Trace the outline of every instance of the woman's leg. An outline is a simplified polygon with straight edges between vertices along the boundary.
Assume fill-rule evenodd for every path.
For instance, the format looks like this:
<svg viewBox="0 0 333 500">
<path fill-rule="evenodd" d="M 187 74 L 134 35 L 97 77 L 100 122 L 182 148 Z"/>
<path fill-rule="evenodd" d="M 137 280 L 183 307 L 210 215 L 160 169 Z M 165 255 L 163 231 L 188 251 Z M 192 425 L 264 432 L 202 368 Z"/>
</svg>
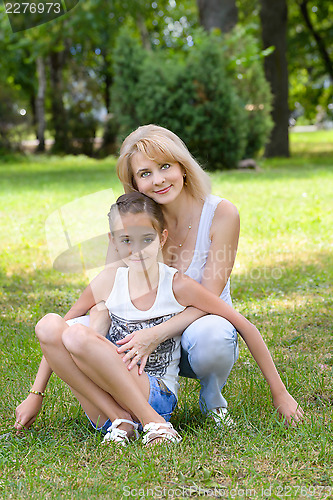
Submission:
<svg viewBox="0 0 333 500">
<path fill-rule="evenodd" d="M 203 412 L 209 411 L 215 408 L 227 408 L 227 402 L 221 393 L 223 387 L 238 356 L 237 332 L 231 323 L 222 317 L 213 315 L 206 315 L 192 323 L 183 333 L 181 338 L 182 350 L 182 357 L 180 365 L 180 375 L 199 379 L 201 384 L 200 399 L 200 407 Z"/>
<path fill-rule="evenodd" d="M 36 325 L 36 331 L 44 354 L 52 370 L 72 388 L 90 419 L 96 423 L 98 416 L 101 424 L 109 418 L 113 421 L 117 418 L 125 418 L 134 417 L 141 421 L 143 425 L 152 421 L 159 422 L 165 422 L 148 404 L 149 390 L 149 383 L 146 374 L 139 376 L 136 370 L 128 371 L 116 349 L 111 343 L 85 326 L 78 324 L 69 327 L 61 317 L 56 315 L 48 315 Z"/>
</svg>

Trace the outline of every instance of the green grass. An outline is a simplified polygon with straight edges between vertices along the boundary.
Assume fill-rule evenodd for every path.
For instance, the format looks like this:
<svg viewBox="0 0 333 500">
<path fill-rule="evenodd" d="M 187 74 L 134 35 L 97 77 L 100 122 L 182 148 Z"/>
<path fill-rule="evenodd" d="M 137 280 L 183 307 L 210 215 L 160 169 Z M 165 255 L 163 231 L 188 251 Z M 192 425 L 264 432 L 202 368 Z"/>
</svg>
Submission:
<svg viewBox="0 0 333 500">
<path fill-rule="evenodd" d="M 0 166 L 1 256 L 0 261 L 1 297 L 1 352 L 0 499 L 49 499 L 180 498 L 219 497 L 236 498 L 333 498 L 332 455 L 333 358 L 332 353 L 332 291 L 333 133 L 291 134 L 291 144 L 295 154 L 291 159 L 262 160 L 258 172 L 225 172 L 212 174 L 213 192 L 229 199 L 238 206 L 241 218 L 241 237 L 232 282 L 234 306 L 259 327 L 272 353 L 284 382 L 306 412 L 306 421 L 298 429 L 286 429 L 279 421 L 272 405 L 268 387 L 243 342 L 240 347 L 240 357 L 231 374 L 224 392 L 237 428 L 219 433 L 202 417 L 198 408 L 198 382 L 183 379 L 179 404 L 172 421 L 184 438 L 181 445 L 171 448 L 145 449 L 138 443 L 124 450 L 100 446 L 100 437 L 88 428 L 85 416 L 65 385 L 53 376 L 47 390 L 44 408 L 35 425 L 25 436 L 18 438 L 13 431 L 15 406 L 27 395 L 40 360 L 40 349 L 34 335 L 34 325 L 41 316 L 50 311 L 64 313 L 88 281 L 82 274 L 62 274 L 52 269 L 45 238 L 44 227 L 47 216 L 63 205 L 79 197 L 111 187 L 116 195 L 123 192 L 115 174 L 114 158 L 97 161 L 83 157 L 44 157 L 10 158 Z"/>
</svg>

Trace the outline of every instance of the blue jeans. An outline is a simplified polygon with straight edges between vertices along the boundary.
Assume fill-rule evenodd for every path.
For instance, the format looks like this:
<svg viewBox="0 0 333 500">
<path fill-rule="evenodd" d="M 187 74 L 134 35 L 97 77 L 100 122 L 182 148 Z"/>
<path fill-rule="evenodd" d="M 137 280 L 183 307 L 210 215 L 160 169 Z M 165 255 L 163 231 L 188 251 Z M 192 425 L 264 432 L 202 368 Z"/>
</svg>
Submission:
<svg viewBox="0 0 333 500">
<path fill-rule="evenodd" d="M 233 366 L 239 355 L 237 335 L 237 331 L 231 323 L 222 317 L 214 315 L 207 315 L 193 322 L 183 333 L 181 338 L 182 352 L 180 364 L 180 376 L 199 379 L 201 386 L 200 397 L 199 402 L 201 410 L 205 412 L 217 407 L 227 407 L 227 402 L 221 393 Z"/>
</svg>

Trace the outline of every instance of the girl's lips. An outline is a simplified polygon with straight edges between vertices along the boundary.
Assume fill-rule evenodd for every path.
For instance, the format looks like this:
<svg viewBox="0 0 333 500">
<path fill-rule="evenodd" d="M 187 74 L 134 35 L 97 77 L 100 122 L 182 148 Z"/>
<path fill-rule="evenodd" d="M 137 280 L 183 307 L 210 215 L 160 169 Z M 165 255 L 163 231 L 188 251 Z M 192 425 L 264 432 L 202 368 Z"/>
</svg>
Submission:
<svg viewBox="0 0 333 500">
<path fill-rule="evenodd" d="M 156 194 L 164 194 L 168 192 L 171 188 L 171 184 L 169 187 L 156 191 L 153 192 Z"/>
</svg>

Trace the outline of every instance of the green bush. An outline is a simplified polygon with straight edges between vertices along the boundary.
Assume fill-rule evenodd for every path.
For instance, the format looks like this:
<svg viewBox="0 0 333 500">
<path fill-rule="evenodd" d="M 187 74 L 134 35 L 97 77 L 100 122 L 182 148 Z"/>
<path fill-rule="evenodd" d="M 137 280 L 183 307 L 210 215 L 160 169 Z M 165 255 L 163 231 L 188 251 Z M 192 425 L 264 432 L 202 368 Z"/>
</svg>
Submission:
<svg viewBox="0 0 333 500">
<path fill-rule="evenodd" d="M 270 130 L 269 113 L 270 94 L 266 81 L 262 82 L 263 72 L 260 68 L 260 56 L 251 61 L 244 82 L 240 82 L 233 69 L 231 51 L 238 52 L 238 44 L 233 40 L 229 41 L 213 33 L 207 34 L 201 30 L 197 32 L 194 46 L 179 52 L 165 50 L 144 51 L 128 31 L 123 31 L 118 41 L 118 48 L 115 55 L 113 98 L 122 134 L 122 138 L 138 126 L 149 123 L 153 123 L 169 128 L 183 139 L 194 156 L 208 169 L 234 168 L 243 157 L 252 156 L 262 148 Z M 248 104 L 254 105 L 259 104 L 250 111 Z"/>
</svg>

